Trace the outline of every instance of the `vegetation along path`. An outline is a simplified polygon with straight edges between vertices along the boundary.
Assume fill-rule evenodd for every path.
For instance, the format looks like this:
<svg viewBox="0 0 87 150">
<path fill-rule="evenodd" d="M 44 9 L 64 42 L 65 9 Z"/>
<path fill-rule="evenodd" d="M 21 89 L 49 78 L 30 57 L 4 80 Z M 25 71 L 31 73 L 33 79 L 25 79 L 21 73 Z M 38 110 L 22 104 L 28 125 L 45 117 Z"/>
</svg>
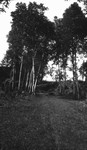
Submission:
<svg viewBox="0 0 87 150">
<path fill-rule="evenodd" d="M 59 98 L 56 96 L 34 96 L 29 100 L 29 99 L 24 97 L 16 99 L 16 100 L 12 102 L 3 100 L 2 102 L 0 99 L 0 118 L 1 122 L 0 127 L 0 150 L 52 150 L 87 150 L 87 105 L 83 102 L 81 102 L 63 99 Z"/>
</svg>

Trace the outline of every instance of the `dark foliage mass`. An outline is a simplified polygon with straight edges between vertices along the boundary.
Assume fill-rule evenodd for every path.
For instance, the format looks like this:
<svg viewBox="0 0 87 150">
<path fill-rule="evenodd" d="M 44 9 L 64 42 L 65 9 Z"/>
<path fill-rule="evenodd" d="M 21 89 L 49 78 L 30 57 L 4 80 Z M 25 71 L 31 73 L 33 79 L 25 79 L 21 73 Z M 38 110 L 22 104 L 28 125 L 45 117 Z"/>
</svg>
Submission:
<svg viewBox="0 0 87 150">
<path fill-rule="evenodd" d="M 27 7 L 25 3 L 17 3 L 16 6 L 16 10 L 13 12 L 11 12 L 12 20 L 11 26 L 11 30 L 8 35 L 7 40 L 9 44 L 9 48 L 4 59 L 3 60 L 3 65 L 11 66 L 12 69 L 11 72 L 10 82 L 13 90 L 17 89 L 17 88 L 21 90 L 30 91 L 30 93 L 34 93 L 37 85 L 38 84 L 42 83 L 43 78 L 45 74 L 47 67 L 48 61 L 51 60 L 59 67 L 56 71 L 55 80 L 57 81 L 58 85 L 58 91 L 56 91 L 60 94 L 72 93 L 72 94 L 75 99 L 79 99 L 80 97 L 80 85 L 78 79 L 78 70 L 80 73 L 82 77 L 82 75 L 86 78 L 87 71 L 86 73 L 82 66 L 80 70 L 79 70 L 77 61 L 78 57 L 78 55 L 83 54 L 87 54 L 86 47 L 87 44 L 85 40 L 87 35 L 87 19 L 81 8 L 82 7 L 79 7 L 78 3 L 74 2 L 70 7 L 66 9 L 63 15 L 63 18 L 59 18 L 55 17 L 53 22 L 49 21 L 47 17 L 45 16 L 45 12 L 47 9 L 43 4 L 39 4 L 39 5 L 35 2 L 31 3 L 31 1 Z M 73 76 L 72 78 L 72 82 L 69 83 L 67 80 L 67 69 L 71 71 L 72 71 Z M 51 71 L 47 71 L 51 76 L 52 74 L 52 69 L 49 70 Z M 72 66 L 68 66 L 68 60 L 70 61 L 71 65 Z M 49 86 L 48 86 L 44 89 L 46 90 Z M 85 96 L 86 94 L 86 89 L 85 91 Z"/>
<path fill-rule="evenodd" d="M 0 85 L 8 78 L 10 77 L 11 67 L 0 67 Z"/>
<path fill-rule="evenodd" d="M 42 81 L 42 79 L 44 75 L 44 70 L 48 62 L 51 46 L 52 45 L 51 42 L 54 38 L 54 23 L 53 23 L 50 21 L 48 19 L 44 14 L 44 12 L 48 9 L 42 4 L 39 5 L 35 3 L 36 2 L 32 3 L 30 2 L 28 6 L 28 8 L 25 3 L 17 3 L 15 11 L 11 13 L 12 19 L 12 28 L 8 36 L 9 49 L 6 54 L 6 56 L 3 62 L 7 63 L 9 65 L 13 68 L 15 69 L 14 74 L 14 81 L 16 78 L 17 82 L 19 79 L 19 87 L 22 86 L 22 87 L 26 85 L 29 79 L 29 82 L 32 82 L 32 77 L 33 79 L 33 83 L 36 85 L 37 80 Z M 23 81 L 22 85 L 20 85 L 20 80 Z M 30 74 L 30 80 L 29 77 L 28 77 Z M 19 77 L 18 75 L 19 73 Z M 17 79 L 16 77 L 17 75 Z"/>
</svg>

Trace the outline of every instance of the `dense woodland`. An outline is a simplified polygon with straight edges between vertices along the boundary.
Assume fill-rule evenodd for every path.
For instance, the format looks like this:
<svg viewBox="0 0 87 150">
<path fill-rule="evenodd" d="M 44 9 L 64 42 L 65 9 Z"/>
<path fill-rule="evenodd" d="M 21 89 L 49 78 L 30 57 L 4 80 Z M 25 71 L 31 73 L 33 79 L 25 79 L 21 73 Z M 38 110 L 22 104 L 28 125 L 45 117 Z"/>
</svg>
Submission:
<svg viewBox="0 0 87 150">
<path fill-rule="evenodd" d="M 27 7 L 25 3 L 17 3 L 15 12 L 11 12 L 12 21 L 11 24 L 11 30 L 7 37 L 7 42 L 9 43 L 9 47 L 4 58 L 2 62 L 2 66 L 8 67 L 12 68 L 9 74 L 9 79 L 7 79 L 3 82 L 5 89 L 9 87 L 11 92 L 16 91 L 26 91 L 30 93 L 35 94 L 37 89 L 37 85 L 41 84 L 43 80 L 44 75 L 47 73 L 52 74 L 52 68 L 48 72 L 47 63 L 51 60 L 57 65 L 57 69 L 55 79 L 57 82 L 57 90 L 58 94 L 65 95 L 72 95 L 75 99 L 79 99 L 85 97 L 86 99 L 87 87 L 86 88 L 87 80 L 87 63 L 83 59 L 83 64 L 79 68 L 77 60 L 78 56 L 83 54 L 87 58 L 87 23 L 86 10 L 83 12 L 78 3 L 74 3 L 67 9 L 65 11 L 62 18 L 58 18 L 57 16 L 54 16 L 54 22 L 50 21 L 45 15 L 45 11 L 49 9 L 42 4 L 38 4 L 35 2 L 31 3 L 31 1 Z M 73 74 L 73 80 L 67 80 L 67 67 Z M 78 71 L 80 74 L 82 79 L 85 78 L 85 81 L 78 81 Z M 8 6 L 9 1 L 2 1 L 2 5 Z M 68 66 L 68 62 L 69 60 L 72 66 Z M 85 7 L 86 5 L 86 1 L 84 1 Z"/>
</svg>

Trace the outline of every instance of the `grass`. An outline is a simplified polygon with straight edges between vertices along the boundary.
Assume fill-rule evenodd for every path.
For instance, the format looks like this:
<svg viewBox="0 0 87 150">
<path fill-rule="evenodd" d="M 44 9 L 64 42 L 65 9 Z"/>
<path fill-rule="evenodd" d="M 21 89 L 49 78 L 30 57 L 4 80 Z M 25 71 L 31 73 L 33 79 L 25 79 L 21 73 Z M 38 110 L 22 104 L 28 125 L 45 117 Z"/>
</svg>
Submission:
<svg viewBox="0 0 87 150">
<path fill-rule="evenodd" d="M 64 99 L 62 99 L 56 96 L 48 96 L 42 95 L 44 96 L 34 96 L 30 98 L 26 97 L 19 97 L 14 100 L 0 100 L 0 121 L 1 119 L 0 128 L 0 150 L 87 150 L 87 104 L 84 103 L 86 102 L 81 102 Z"/>
</svg>

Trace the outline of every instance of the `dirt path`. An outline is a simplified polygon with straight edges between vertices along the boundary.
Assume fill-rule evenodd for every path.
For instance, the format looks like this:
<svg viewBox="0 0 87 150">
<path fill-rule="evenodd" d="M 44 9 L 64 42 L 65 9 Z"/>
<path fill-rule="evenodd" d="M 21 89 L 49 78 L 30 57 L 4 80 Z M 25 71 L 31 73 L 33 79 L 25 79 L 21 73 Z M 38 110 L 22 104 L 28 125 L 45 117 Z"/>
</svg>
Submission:
<svg viewBox="0 0 87 150">
<path fill-rule="evenodd" d="M 0 107 L 1 121 L 1 129 L 0 134 L 1 140 L 0 138 L 1 146 L 2 150 L 40 150 L 38 149 L 45 150 L 87 150 L 87 106 L 83 103 L 66 100 L 53 96 L 37 96 L 39 97 L 34 97 L 29 100 L 21 99 L 9 105 L 4 105 Z"/>
<path fill-rule="evenodd" d="M 49 109 L 50 119 L 51 125 L 53 129 L 56 142 L 58 149 L 62 149 L 66 150 L 70 149 L 77 150 L 87 150 L 87 106 L 83 106 L 83 104 L 76 102 L 65 100 L 55 98 L 51 97 L 49 101 Z"/>
</svg>

